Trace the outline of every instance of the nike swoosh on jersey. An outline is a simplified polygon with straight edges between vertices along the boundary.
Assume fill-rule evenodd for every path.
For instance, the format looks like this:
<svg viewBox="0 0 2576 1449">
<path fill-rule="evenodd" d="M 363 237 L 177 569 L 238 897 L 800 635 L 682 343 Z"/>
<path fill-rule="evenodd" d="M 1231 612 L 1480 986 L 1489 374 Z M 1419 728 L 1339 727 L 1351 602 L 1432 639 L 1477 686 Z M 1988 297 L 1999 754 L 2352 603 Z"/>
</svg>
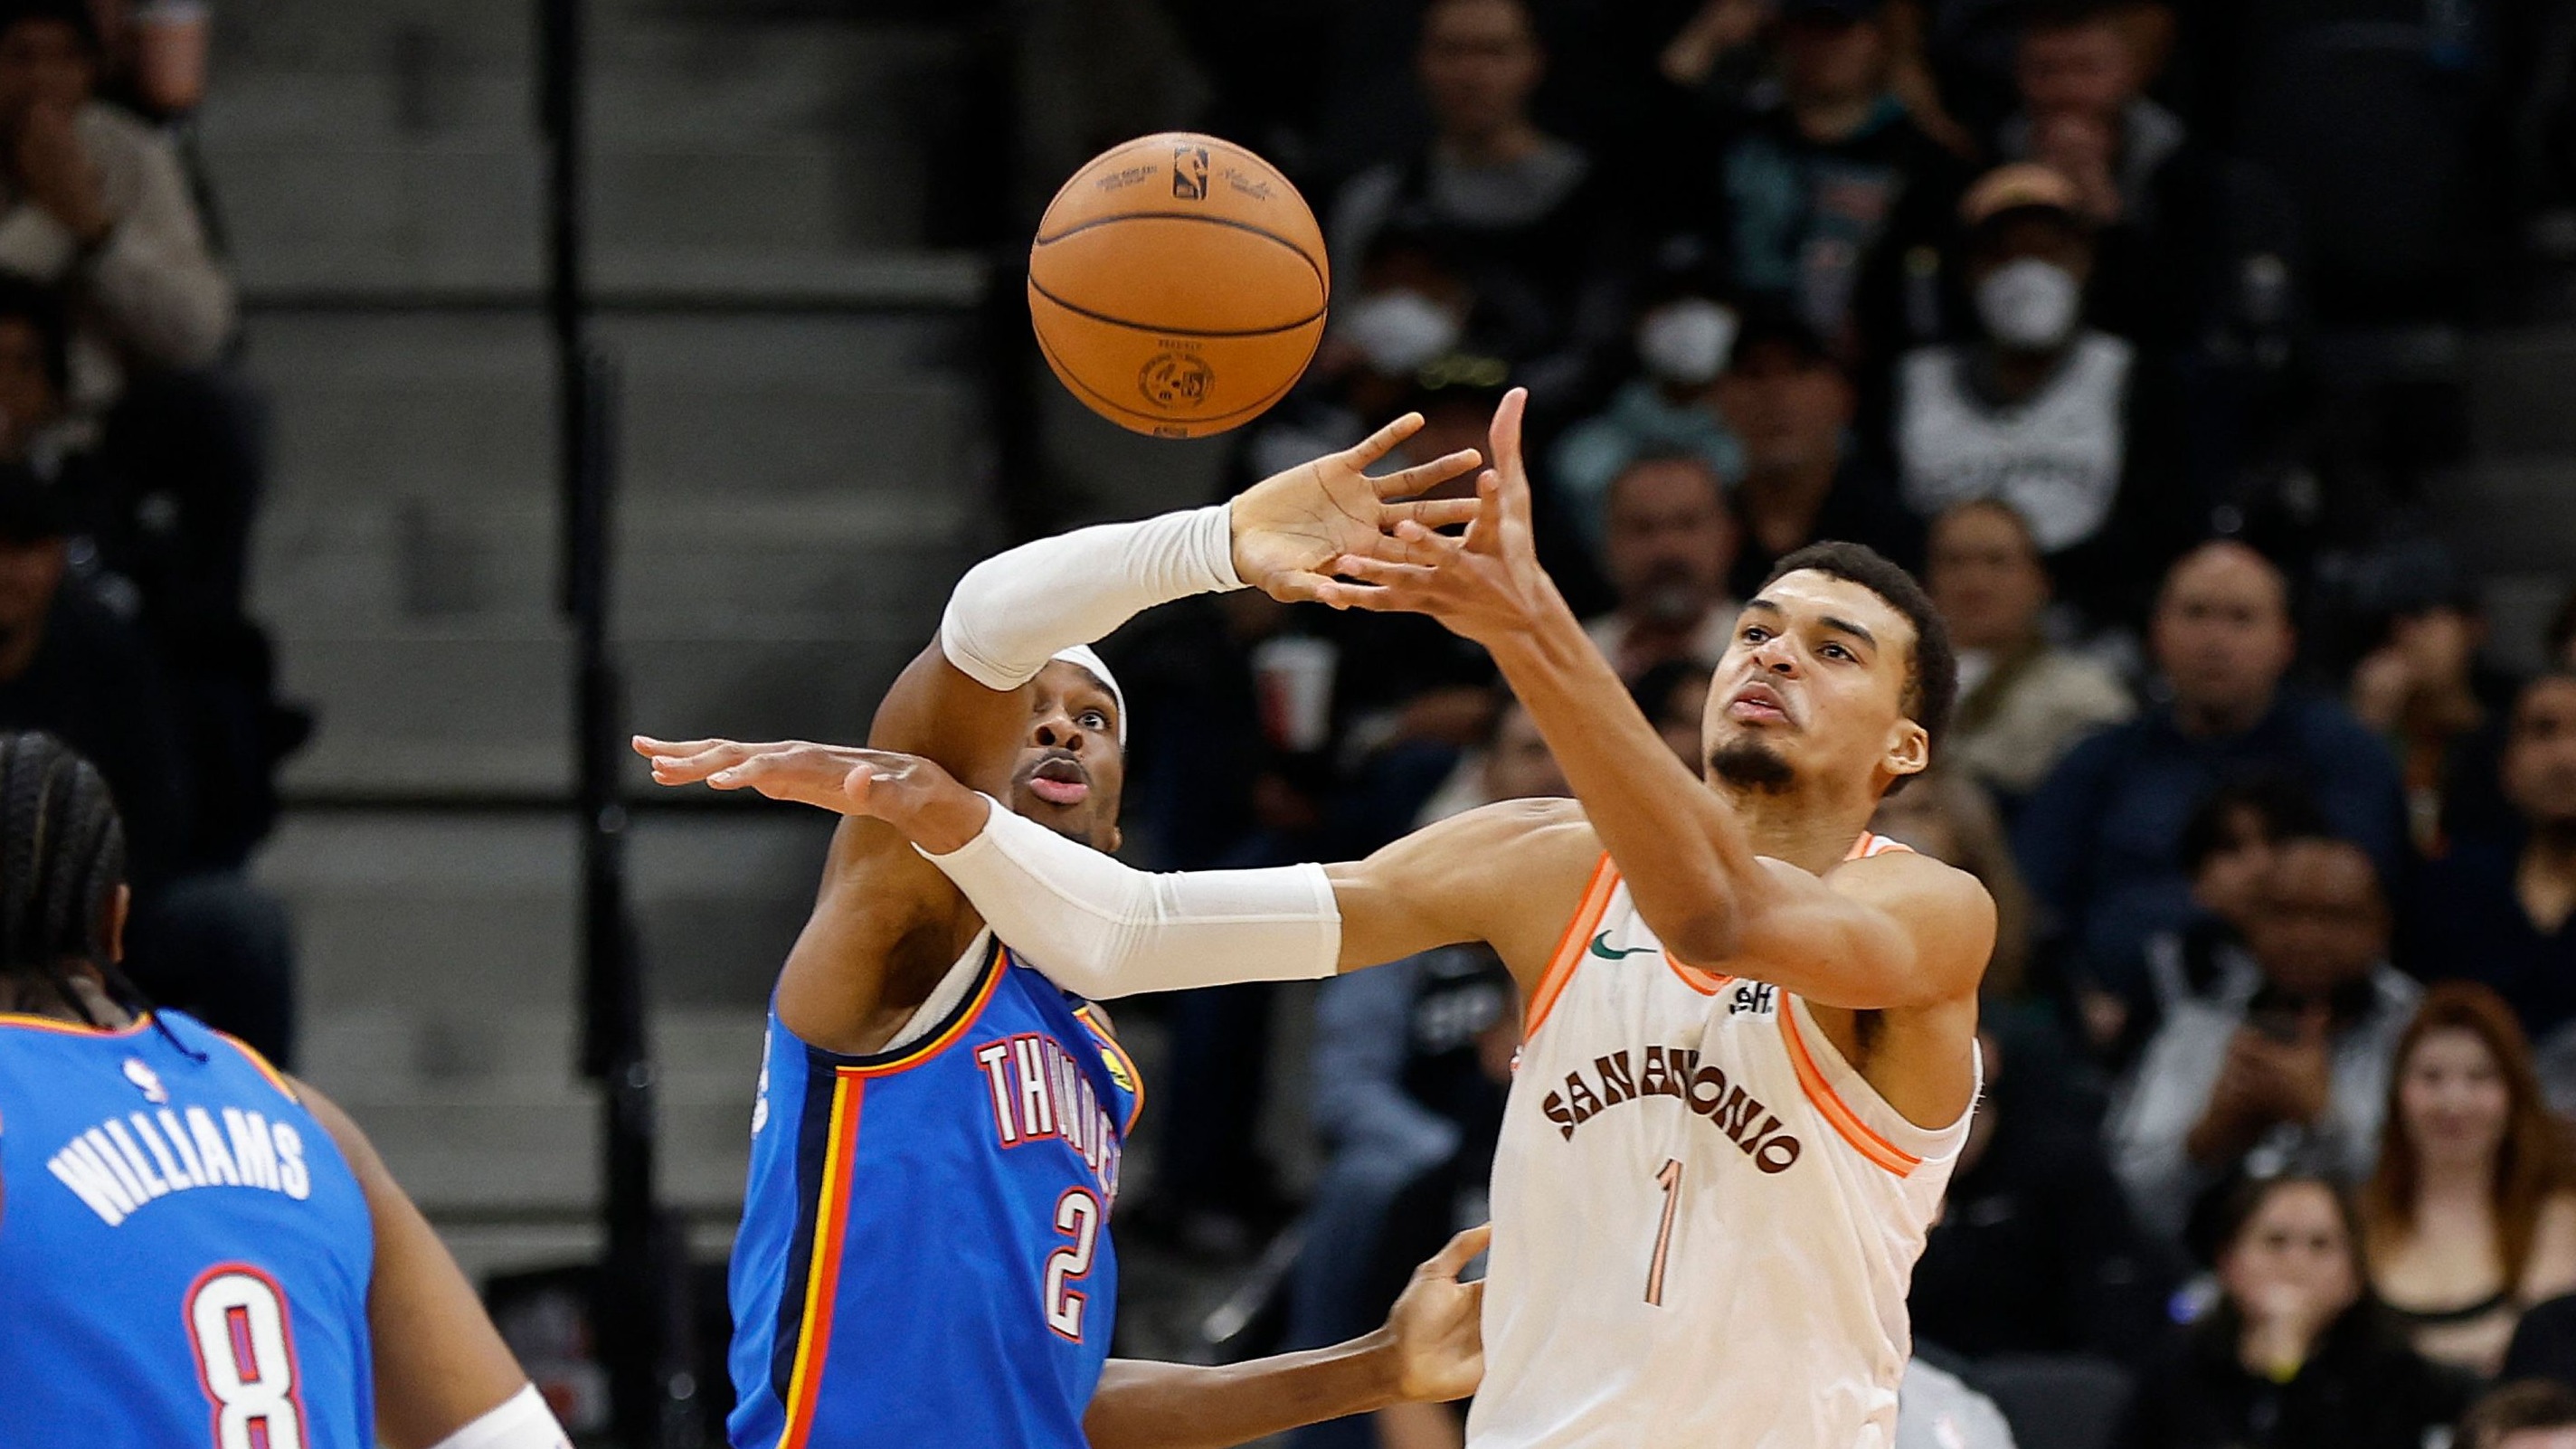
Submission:
<svg viewBox="0 0 2576 1449">
<path fill-rule="evenodd" d="M 1654 954 L 1659 948 L 1653 946 L 1634 948 L 1610 948 L 1607 944 L 1609 931 L 1603 931 L 1592 940 L 1590 948 L 1591 953 L 1602 958 L 1614 960 L 1640 954 Z"/>
</svg>

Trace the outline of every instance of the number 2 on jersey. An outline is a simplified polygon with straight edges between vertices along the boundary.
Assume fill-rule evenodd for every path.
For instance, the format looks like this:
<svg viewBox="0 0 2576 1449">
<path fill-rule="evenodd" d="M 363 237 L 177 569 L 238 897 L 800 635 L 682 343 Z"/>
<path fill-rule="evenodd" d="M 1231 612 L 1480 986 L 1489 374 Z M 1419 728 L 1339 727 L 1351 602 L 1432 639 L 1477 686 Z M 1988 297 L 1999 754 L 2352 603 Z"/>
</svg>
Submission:
<svg viewBox="0 0 2576 1449">
<path fill-rule="evenodd" d="M 1048 1327 L 1060 1336 L 1078 1342 L 1082 1338 L 1088 1297 L 1070 1286 L 1091 1272 L 1103 1213 L 1098 1199 L 1086 1188 L 1068 1188 L 1058 1200 L 1053 1220 L 1056 1231 L 1071 1235 L 1073 1242 L 1054 1250 L 1046 1260 L 1043 1293 Z"/>
<path fill-rule="evenodd" d="M 215 1409 L 213 1427 L 215 1449 L 304 1449 L 305 1437 L 301 1406 L 297 1399 L 297 1368 L 284 1295 L 268 1275 L 244 1264 L 225 1264 L 209 1270 L 188 1291 L 184 1309 L 203 1388 Z"/>
<path fill-rule="evenodd" d="M 1678 1160 L 1668 1159 L 1655 1176 L 1655 1181 L 1663 1190 L 1665 1201 L 1651 1260 L 1644 1298 L 1649 1305 L 1661 1306 L 1668 1255 L 1679 1203 L 1683 1166 Z"/>
</svg>

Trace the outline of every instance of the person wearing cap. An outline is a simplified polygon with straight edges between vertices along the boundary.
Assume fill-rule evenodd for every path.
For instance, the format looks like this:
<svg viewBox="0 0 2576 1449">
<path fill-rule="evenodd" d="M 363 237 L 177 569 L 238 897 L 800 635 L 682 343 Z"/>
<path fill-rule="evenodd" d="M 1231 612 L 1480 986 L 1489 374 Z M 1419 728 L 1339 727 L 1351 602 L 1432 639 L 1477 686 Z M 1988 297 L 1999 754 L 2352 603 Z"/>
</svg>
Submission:
<svg viewBox="0 0 2576 1449">
<path fill-rule="evenodd" d="M 1833 540 L 1862 543 L 1910 569 L 1921 560 L 1922 528 L 1897 497 L 1890 477 L 1853 438 L 1858 392 L 1849 374 L 1813 330 L 1783 309 L 1767 308 L 1749 314 L 1718 384 L 1717 403 L 1742 442 L 1746 467 L 1733 496 L 1741 534 L 1728 589 L 1736 598 L 1753 598 L 1780 559 L 1814 542 Z"/>
<path fill-rule="evenodd" d="M 1973 499 L 1996 498 L 2012 505 L 2027 521 L 2065 598 L 2087 626 L 2133 624 L 2142 620 L 2155 578 L 2196 532 L 2196 510 L 2170 475 L 2162 389 L 2129 342 L 2084 326 L 2081 309 L 2094 258 L 2092 231 L 2074 183 L 2046 167 L 2018 162 L 1989 172 L 1962 198 L 1959 279 L 1975 313 L 1975 332 L 1962 341 L 1917 349 L 1897 369 L 1891 432 L 1904 503 L 1926 520 Z"/>
<path fill-rule="evenodd" d="M 1966 175 L 1961 161 L 1926 134 L 1891 88 L 1892 46 L 1883 0 L 1784 0 L 1778 17 L 1779 84 L 1763 90 L 1721 163 L 1717 201 L 1734 281 L 1746 298 L 1784 305 L 1847 361 L 1866 356 L 1874 338 L 1893 334 L 1903 254 L 1935 244 Z"/>
</svg>

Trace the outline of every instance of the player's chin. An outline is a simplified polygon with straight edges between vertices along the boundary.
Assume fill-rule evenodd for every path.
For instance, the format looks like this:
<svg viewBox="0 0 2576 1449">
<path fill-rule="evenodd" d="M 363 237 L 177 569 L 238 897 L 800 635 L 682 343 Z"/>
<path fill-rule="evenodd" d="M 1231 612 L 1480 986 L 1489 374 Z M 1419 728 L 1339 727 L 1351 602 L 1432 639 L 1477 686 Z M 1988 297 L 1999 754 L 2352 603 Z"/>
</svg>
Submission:
<svg viewBox="0 0 2576 1449">
<path fill-rule="evenodd" d="M 1102 814 L 1103 795 L 1095 786 L 1079 802 L 1059 803 L 1045 800 L 1023 784 L 1014 789 L 1010 801 L 1013 812 L 1071 840 L 1103 850 L 1110 849 L 1104 841 L 1115 814 Z"/>
</svg>

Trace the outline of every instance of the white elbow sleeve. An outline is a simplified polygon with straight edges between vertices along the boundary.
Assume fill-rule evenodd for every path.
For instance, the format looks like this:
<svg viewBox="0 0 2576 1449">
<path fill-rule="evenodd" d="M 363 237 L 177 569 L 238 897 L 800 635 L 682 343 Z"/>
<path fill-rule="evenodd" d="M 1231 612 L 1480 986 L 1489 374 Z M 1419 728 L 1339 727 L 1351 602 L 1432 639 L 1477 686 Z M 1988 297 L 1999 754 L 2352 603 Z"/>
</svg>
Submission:
<svg viewBox="0 0 2576 1449">
<path fill-rule="evenodd" d="M 1141 872 L 992 803 L 984 829 L 970 843 L 947 855 L 923 854 L 960 888 L 1003 942 L 1068 990 L 1097 999 L 1238 982 L 1321 978 L 1335 974 L 1340 951 L 1341 921 L 1331 884 L 1320 865 L 1170 874 Z"/>
<path fill-rule="evenodd" d="M 533 1384 L 522 1387 L 519 1393 L 436 1444 L 431 1449 L 570 1449 L 570 1440 Z"/>
<path fill-rule="evenodd" d="M 1157 604 L 1196 594 L 1243 588 L 1233 564 L 1230 512 L 1223 504 L 1133 522 L 1096 526 L 1022 545 L 978 564 L 957 583 L 941 622 L 941 650 L 958 669 L 991 689 L 1010 690 L 1025 684 L 1061 649 L 1102 639 L 1136 614 Z"/>
</svg>

